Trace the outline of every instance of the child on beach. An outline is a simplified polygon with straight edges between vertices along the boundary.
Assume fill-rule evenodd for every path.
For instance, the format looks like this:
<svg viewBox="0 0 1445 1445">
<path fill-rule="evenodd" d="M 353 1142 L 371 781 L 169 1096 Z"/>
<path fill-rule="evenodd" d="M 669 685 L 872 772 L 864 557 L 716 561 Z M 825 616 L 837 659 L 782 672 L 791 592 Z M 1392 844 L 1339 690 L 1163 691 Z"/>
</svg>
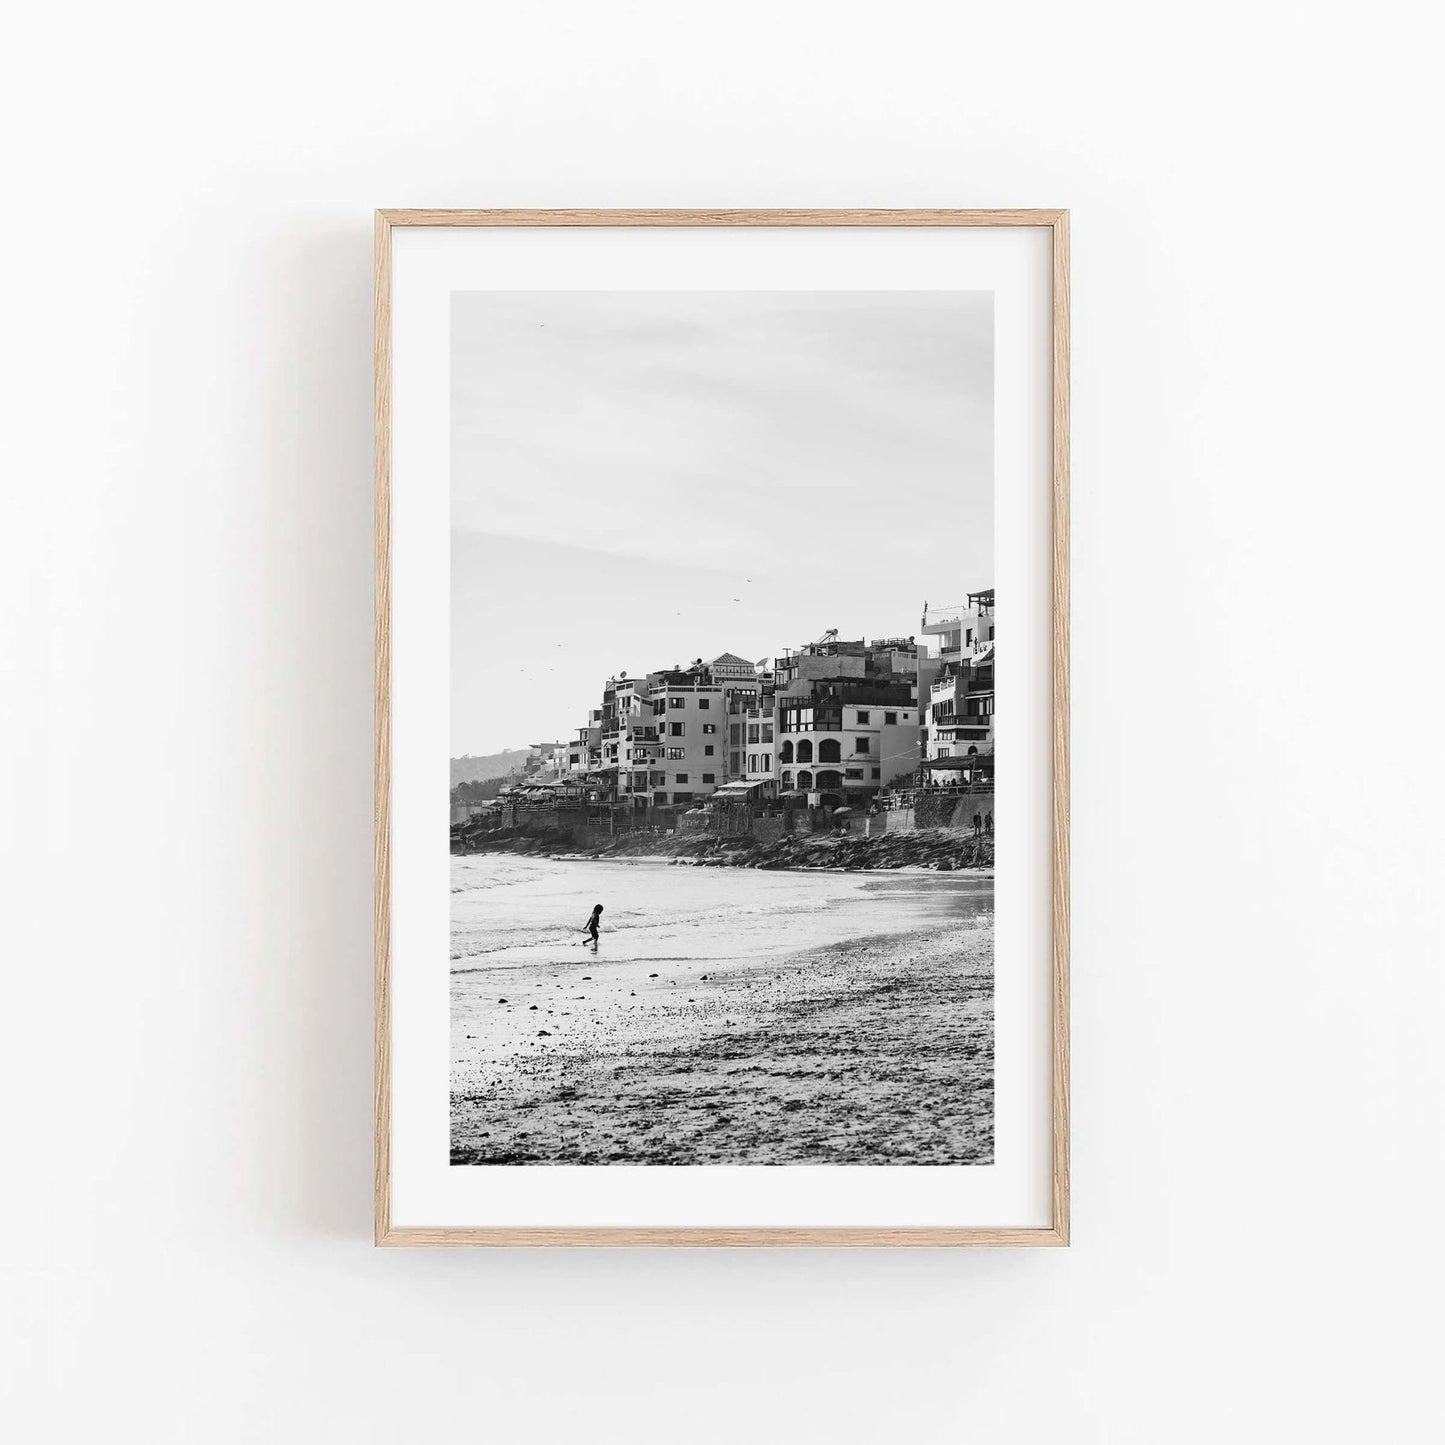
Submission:
<svg viewBox="0 0 1445 1445">
<path fill-rule="evenodd" d="M 603 905 L 597 904 L 594 908 L 586 926 L 581 931 L 585 934 L 590 934 L 593 946 L 597 947 L 600 920 L 603 910 Z"/>
</svg>

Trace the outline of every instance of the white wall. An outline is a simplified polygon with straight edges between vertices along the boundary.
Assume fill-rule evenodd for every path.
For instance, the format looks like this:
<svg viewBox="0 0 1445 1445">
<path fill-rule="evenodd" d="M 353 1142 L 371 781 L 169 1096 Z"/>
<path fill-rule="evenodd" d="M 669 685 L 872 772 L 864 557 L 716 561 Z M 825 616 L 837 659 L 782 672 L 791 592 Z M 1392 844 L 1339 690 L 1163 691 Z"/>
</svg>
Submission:
<svg viewBox="0 0 1445 1445">
<path fill-rule="evenodd" d="M 1445 925 L 1438 599 L 1441 504 L 1438 76 L 1413 5 L 743 4 L 82 4 L 29 9 L 7 29 L 6 400 L 3 596 L 5 1079 L 3 1416 L 15 1441 L 251 1442 L 509 1440 L 1147 1442 L 1424 1440 L 1438 1405 Z M 1075 1237 L 1069 1253 L 375 1253 L 370 1244 L 370 209 L 376 205 L 1071 205 L 1075 223 Z M 1355 806 L 1331 804 L 1343 766 Z"/>
</svg>

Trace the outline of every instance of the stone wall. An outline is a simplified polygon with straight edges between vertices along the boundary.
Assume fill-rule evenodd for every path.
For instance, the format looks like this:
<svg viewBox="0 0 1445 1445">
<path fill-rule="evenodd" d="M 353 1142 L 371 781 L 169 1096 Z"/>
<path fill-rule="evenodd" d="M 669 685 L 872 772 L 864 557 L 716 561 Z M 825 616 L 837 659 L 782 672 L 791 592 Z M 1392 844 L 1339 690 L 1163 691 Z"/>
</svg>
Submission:
<svg viewBox="0 0 1445 1445">
<path fill-rule="evenodd" d="M 992 818 L 994 811 L 994 796 L 992 792 L 960 795 L 919 793 L 915 798 L 913 813 L 916 828 L 948 828 L 971 832 L 973 828 L 973 817 L 976 812 L 986 819 Z"/>
</svg>

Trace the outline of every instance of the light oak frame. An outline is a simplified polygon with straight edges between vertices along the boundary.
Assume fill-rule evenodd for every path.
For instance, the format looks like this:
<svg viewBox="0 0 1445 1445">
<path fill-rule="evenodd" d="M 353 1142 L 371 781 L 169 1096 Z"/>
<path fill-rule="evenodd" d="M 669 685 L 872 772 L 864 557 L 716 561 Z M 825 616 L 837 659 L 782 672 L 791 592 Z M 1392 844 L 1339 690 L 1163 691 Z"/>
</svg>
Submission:
<svg viewBox="0 0 1445 1445">
<path fill-rule="evenodd" d="M 1066 1246 L 1070 1231 L 1069 1030 L 1070 897 L 1069 892 L 1069 533 L 1069 218 L 1067 210 L 536 210 L 390 209 L 376 212 L 375 283 L 375 1237 L 378 1246 L 596 1247 L 847 1247 Z M 391 1223 L 390 768 L 391 263 L 393 227 L 467 227 L 726 227 L 1046 227 L 1051 230 L 1053 294 L 1052 445 L 1052 1228 L 400 1228 Z"/>
</svg>

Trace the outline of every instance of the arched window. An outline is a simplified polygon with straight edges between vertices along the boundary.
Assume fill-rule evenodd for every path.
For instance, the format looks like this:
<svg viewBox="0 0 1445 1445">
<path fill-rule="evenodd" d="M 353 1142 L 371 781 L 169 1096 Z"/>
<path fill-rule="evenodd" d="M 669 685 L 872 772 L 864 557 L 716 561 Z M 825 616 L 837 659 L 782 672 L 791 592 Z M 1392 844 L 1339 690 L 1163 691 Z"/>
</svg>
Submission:
<svg viewBox="0 0 1445 1445">
<path fill-rule="evenodd" d="M 841 773 L 831 770 L 820 770 L 817 775 L 816 786 L 820 789 L 840 789 L 843 785 L 843 779 Z"/>
<path fill-rule="evenodd" d="M 978 750 L 975 745 L 970 745 L 967 750 L 966 756 L 977 756 Z"/>
<path fill-rule="evenodd" d="M 781 781 L 785 789 L 791 789 L 793 785 L 793 773 L 789 770 L 785 770 L 781 775 Z"/>
<path fill-rule="evenodd" d="M 793 752 L 793 745 L 790 739 L 783 742 L 780 750 L 779 759 L 782 764 L 790 764 L 794 761 Z"/>
<path fill-rule="evenodd" d="M 797 743 L 797 762 L 802 763 L 812 762 L 813 758 L 813 745 L 811 740 L 803 739 Z"/>
<path fill-rule="evenodd" d="M 835 739 L 826 739 L 821 741 L 818 746 L 818 761 L 823 762 L 841 762 L 841 750 L 839 741 Z"/>
<path fill-rule="evenodd" d="M 811 789 L 813 785 L 813 774 L 807 770 L 799 771 L 797 780 L 799 788 L 805 790 Z"/>
</svg>

